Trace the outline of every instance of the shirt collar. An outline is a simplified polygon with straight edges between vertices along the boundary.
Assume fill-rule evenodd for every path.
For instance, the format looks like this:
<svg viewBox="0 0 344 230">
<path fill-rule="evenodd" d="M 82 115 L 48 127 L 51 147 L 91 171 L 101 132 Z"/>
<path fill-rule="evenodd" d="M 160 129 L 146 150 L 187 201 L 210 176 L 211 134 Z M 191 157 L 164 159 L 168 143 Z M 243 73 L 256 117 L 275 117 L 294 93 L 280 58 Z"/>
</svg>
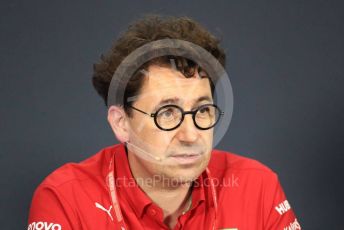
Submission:
<svg viewBox="0 0 344 230">
<path fill-rule="evenodd" d="M 132 175 L 128 161 L 126 148 L 124 144 L 120 144 L 117 149 L 114 155 L 115 163 L 115 172 L 117 183 L 116 183 L 119 193 L 123 194 L 129 202 L 131 207 L 135 210 L 136 214 L 141 217 L 146 206 L 152 203 L 152 201 L 144 192 L 138 185 Z"/>
<path fill-rule="evenodd" d="M 203 172 L 194 182 L 192 194 L 192 204 L 191 209 L 193 209 L 197 207 L 201 202 L 205 201 L 205 191 L 206 193 L 204 186 L 204 176 L 205 172 Z"/>
</svg>

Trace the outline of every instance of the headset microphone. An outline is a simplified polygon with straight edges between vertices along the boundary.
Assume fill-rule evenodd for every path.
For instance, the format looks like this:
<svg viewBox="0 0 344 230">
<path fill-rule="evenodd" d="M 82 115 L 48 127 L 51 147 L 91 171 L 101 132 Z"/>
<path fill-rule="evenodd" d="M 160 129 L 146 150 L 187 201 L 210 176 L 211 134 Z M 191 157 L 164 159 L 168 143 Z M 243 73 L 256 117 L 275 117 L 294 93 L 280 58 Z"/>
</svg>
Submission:
<svg viewBox="0 0 344 230">
<path fill-rule="evenodd" d="M 146 155 L 146 156 L 150 157 L 150 158 L 160 162 L 164 159 L 163 158 L 156 156 L 155 156 L 152 154 L 145 151 L 139 147 L 129 142 L 124 142 L 128 145 L 131 146 L 137 150 L 142 154 Z M 137 155 L 137 152 L 136 153 Z"/>
</svg>

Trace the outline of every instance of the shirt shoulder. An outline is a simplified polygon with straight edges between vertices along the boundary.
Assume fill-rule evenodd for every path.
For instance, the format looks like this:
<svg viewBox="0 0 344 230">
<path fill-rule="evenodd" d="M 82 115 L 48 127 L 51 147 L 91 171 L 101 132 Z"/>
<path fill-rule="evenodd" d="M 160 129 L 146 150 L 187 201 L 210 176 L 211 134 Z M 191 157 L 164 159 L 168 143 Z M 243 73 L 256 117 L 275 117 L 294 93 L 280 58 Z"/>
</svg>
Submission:
<svg viewBox="0 0 344 230">
<path fill-rule="evenodd" d="M 223 208 L 219 210 L 219 217 L 221 226 L 237 226 L 239 229 L 302 229 L 298 223 L 294 213 L 285 195 L 276 173 L 267 166 L 256 160 L 242 156 L 233 153 L 215 149 L 212 153 L 211 159 L 208 167 L 217 184 L 216 190 L 218 194 L 219 203 L 221 203 Z"/>
<path fill-rule="evenodd" d="M 60 167 L 47 176 L 39 186 L 35 190 L 31 203 L 28 221 L 28 228 L 37 229 L 44 224 L 48 226 L 55 226 L 56 229 L 87 229 L 91 226 L 94 226 L 89 229 L 97 229 L 99 223 L 109 224 L 108 215 L 95 206 L 95 203 L 98 202 L 106 208 L 111 205 L 109 200 L 105 177 L 108 171 L 111 160 L 115 149 L 117 145 L 102 149 L 94 155 L 79 163 L 68 163 Z"/>
<path fill-rule="evenodd" d="M 104 178 L 107 172 L 107 166 L 111 159 L 113 153 L 113 149 L 116 148 L 116 145 L 110 146 L 102 149 L 98 152 L 90 157 L 78 163 L 72 162 L 67 163 L 63 165 L 55 170 L 44 179 L 40 185 L 41 186 L 51 186 L 57 188 L 69 183 L 91 180 L 95 180 Z"/>
</svg>

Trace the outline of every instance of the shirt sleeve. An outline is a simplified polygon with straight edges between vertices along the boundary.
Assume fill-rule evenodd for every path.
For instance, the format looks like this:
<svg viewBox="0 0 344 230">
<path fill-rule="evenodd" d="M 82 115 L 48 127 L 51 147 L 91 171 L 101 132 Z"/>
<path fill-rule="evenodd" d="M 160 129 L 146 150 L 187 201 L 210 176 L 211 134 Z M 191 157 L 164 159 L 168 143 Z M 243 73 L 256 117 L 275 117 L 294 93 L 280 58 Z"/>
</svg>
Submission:
<svg viewBox="0 0 344 230">
<path fill-rule="evenodd" d="M 30 209 L 28 223 L 28 230 L 48 229 L 57 230 L 72 230 L 79 229 L 78 224 L 77 218 L 75 213 L 65 198 L 59 193 L 57 189 L 51 186 L 44 185 L 40 185 L 36 190 L 33 196 Z"/>
<path fill-rule="evenodd" d="M 301 227 L 287 199 L 285 195 L 281 185 L 276 174 L 274 172 L 272 180 L 268 183 L 267 187 L 268 187 L 265 197 L 267 208 L 265 222 L 265 229 L 272 230 L 301 230 Z"/>
</svg>

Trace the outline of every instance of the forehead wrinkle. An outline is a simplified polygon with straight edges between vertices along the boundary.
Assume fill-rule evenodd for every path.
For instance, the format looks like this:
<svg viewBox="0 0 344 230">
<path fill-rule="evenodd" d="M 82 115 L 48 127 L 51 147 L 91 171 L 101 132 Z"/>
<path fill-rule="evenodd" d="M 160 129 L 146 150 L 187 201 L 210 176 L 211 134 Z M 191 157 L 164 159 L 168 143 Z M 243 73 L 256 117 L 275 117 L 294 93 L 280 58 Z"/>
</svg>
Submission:
<svg viewBox="0 0 344 230">
<path fill-rule="evenodd" d="M 168 99 L 175 99 L 173 100 L 177 102 L 177 99 L 184 101 L 184 99 L 182 98 L 178 98 L 178 96 L 174 96 L 173 93 L 174 93 L 172 89 L 170 92 L 172 93 L 169 95 L 161 95 L 161 91 L 164 90 L 171 88 L 169 87 L 161 88 L 155 87 L 155 90 L 144 90 L 147 92 L 142 92 L 138 95 L 128 98 L 128 101 L 135 101 L 143 99 L 147 99 L 146 98 L 152 102 L 153 104 L 155 100 L 152 99 L 157 98 L 163 97 L 160 100 L 160 101 Z M 189 92 L 185 94 L 188 96 L 189 95 L 194 95 L 194 92 L 197 90 L 193 90 L 197 87 L 197 84 L 192 84 L 195 86 L 190 86 L 190 84 L 188 83 L 181 83 L 180 87 L 181 86 L 193 87 L 191 89 L 191 90 L 188 89 Z M 208 96 L 208 101 L 212 101 L 212 97 Z M 189 101 L 195 102 L 199 99 L 193 99 Z"/>
<path fill-rule="evenodd" d="M 167 90 L 173 93 L 174 89 L 181 89 L 184 87 L 188 87 L 189 91 L 191 86 L 191 93 L 195 91 L 194 89 L 200 85 L 196 84 L 195 84 L 188 81 L 183 81 L 188 79 L 177 79 L 175 76 L 174 78 L 162 81 L 163 82 L 154 82 L 156 83 L 155 85 L 153 81 L 148 82 L 148 78 L 145 83 L 147 84 L 143 86 L 145 92 L 141 91 L 140 95 L 135 96 L 131 97 L 131 101 L 152 96 L 160 97 L 162 95 L 160 95 L 162 90 L 166 92 L 166 90 Z"/>
</svg>

